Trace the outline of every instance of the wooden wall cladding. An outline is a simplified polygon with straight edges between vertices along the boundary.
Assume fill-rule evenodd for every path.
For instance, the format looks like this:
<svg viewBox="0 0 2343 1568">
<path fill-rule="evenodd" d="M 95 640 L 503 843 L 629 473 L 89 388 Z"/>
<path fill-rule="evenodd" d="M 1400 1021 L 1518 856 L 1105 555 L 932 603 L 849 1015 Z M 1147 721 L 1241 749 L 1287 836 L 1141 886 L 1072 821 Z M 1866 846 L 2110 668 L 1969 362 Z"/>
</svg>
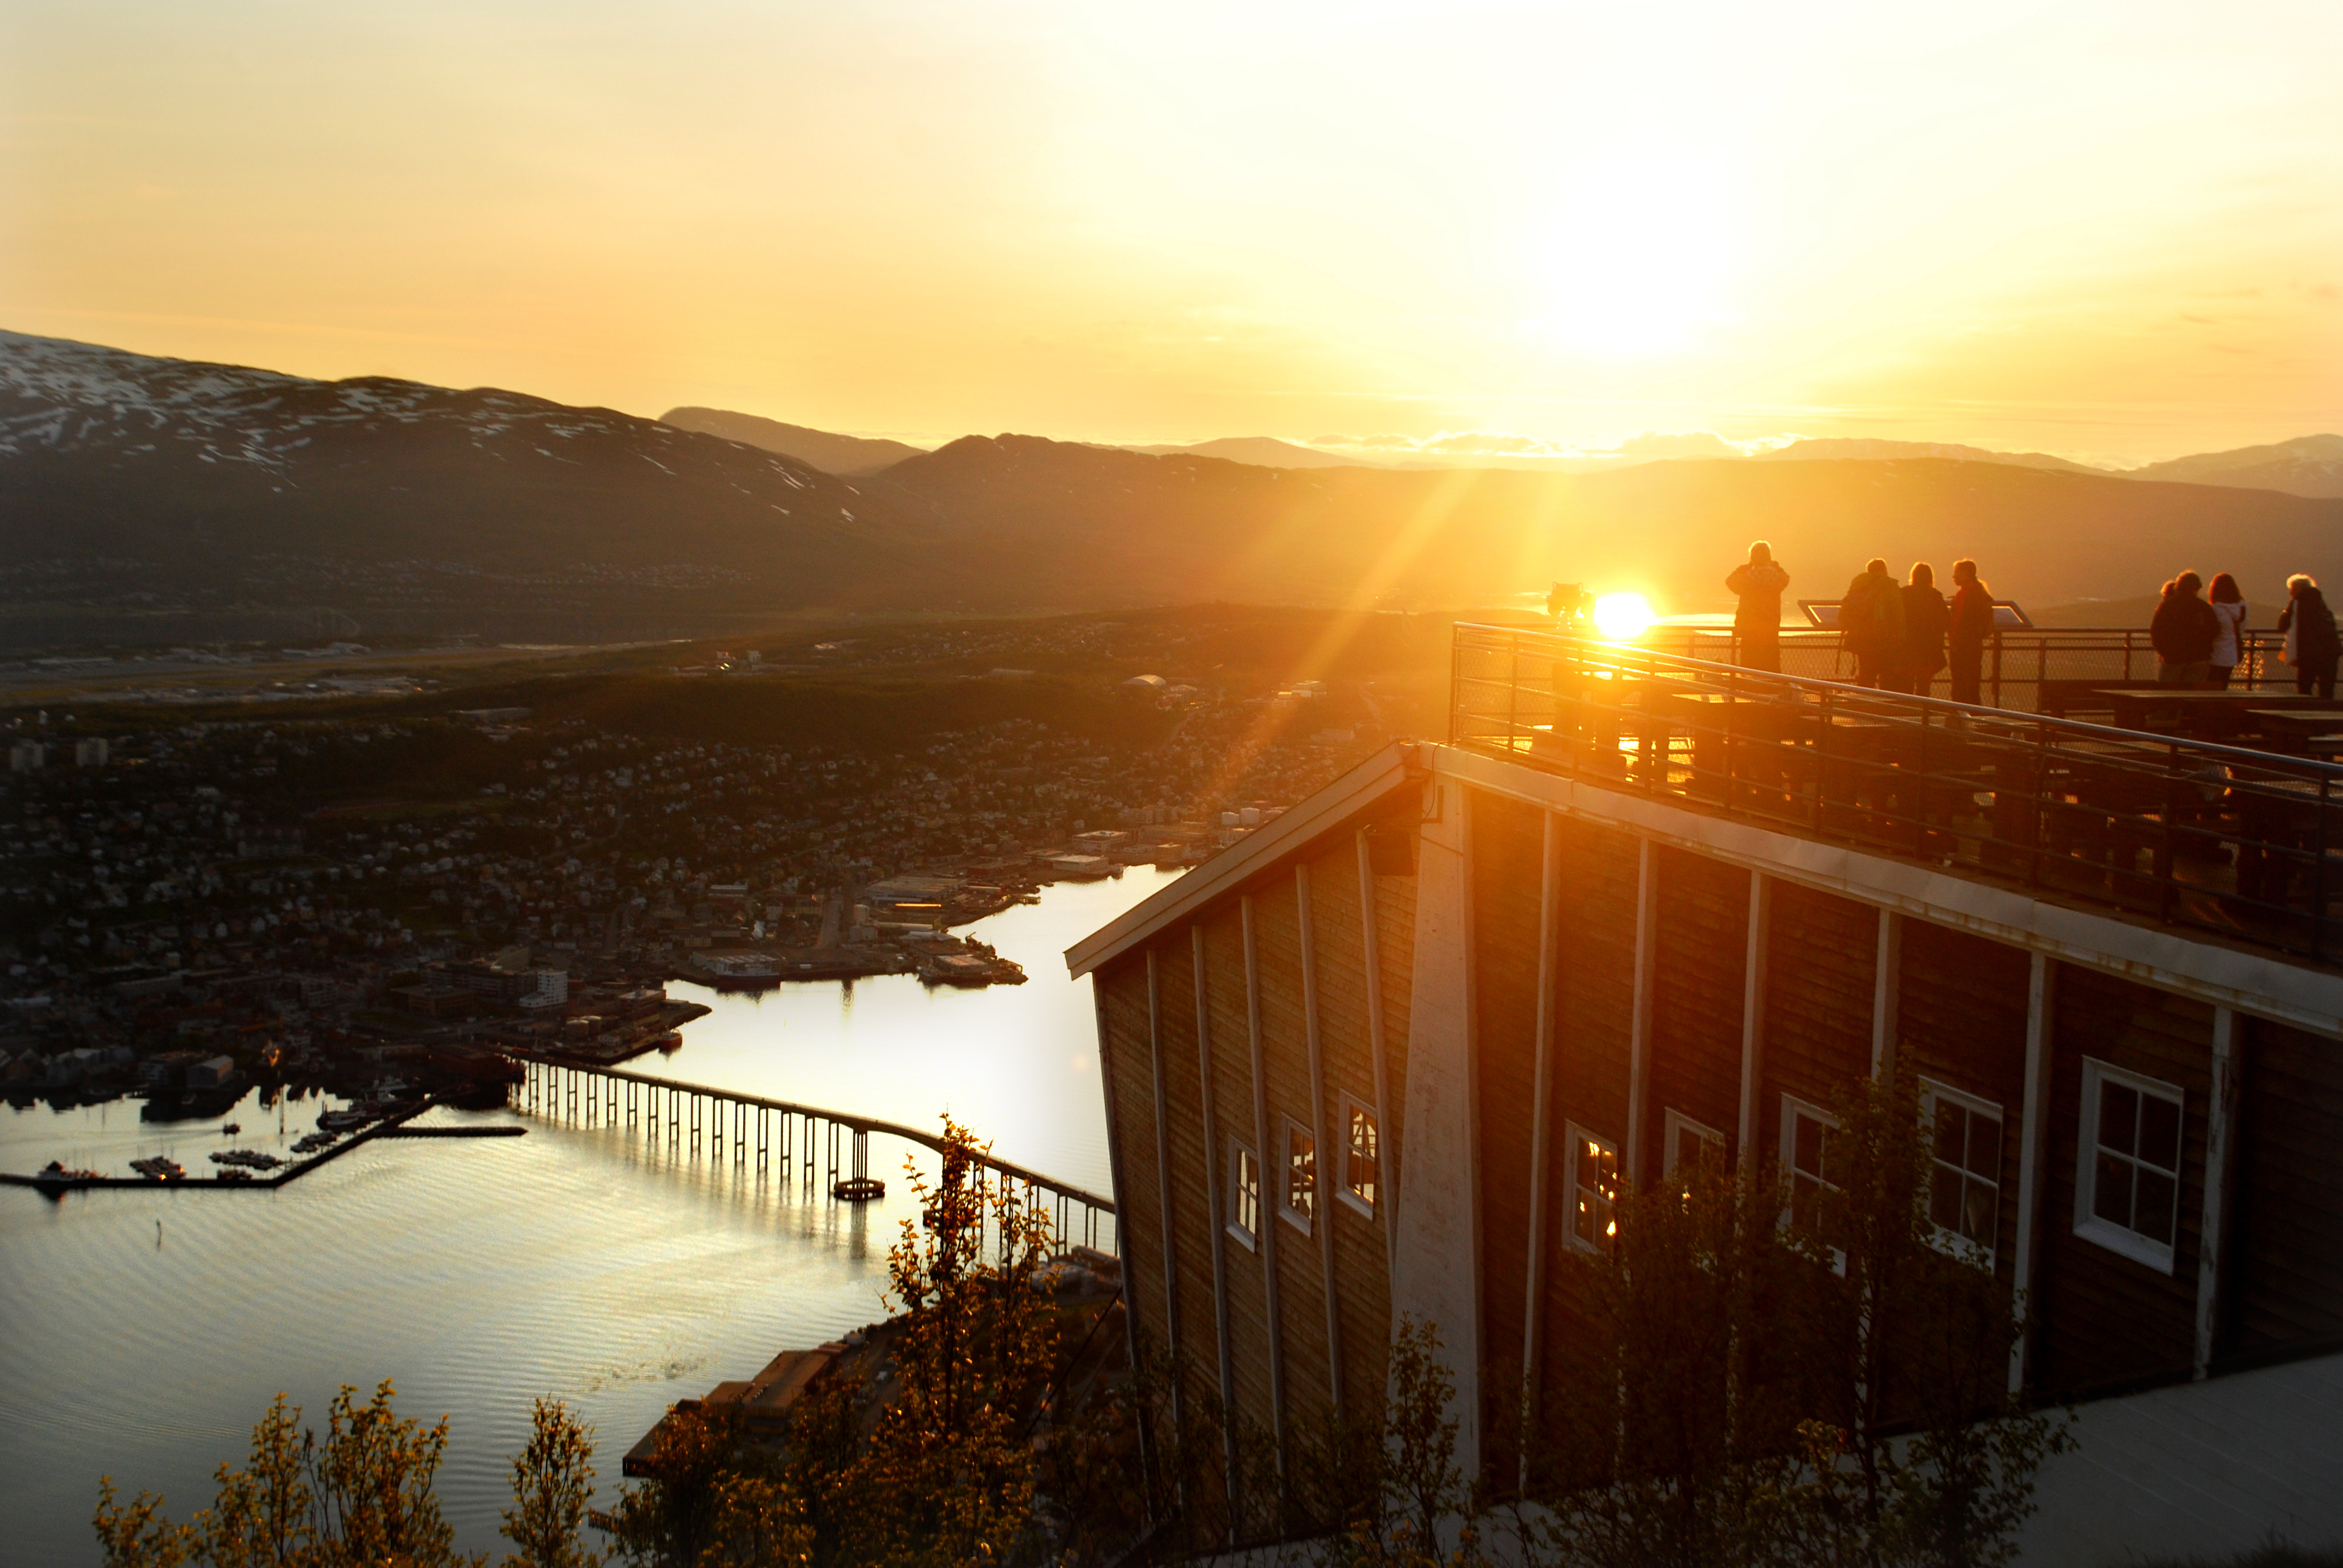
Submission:
<svg viewBox="0 0 2343 1568">
<path fill-rule="evenodd" d="M 2254 1354 L 2330 1343 L 2343 1337 L 2343 1191 L 2334 1179 L 2338 1151 L 2343 1151 L 2343 1045 L 2264 1020 L 2246 1020 L 2241 1045 L 2243 1068 L 2227 1259 L 2222 1348 L 2231 1353 Z"/>
<path fill-rule="evenodd" d="M 1380 1409 L 1387 1365 L 1390 1312 L 1388 1259 L 1380 1212 L 1364 1212 L 1343 1199 L 1347 1128 L 1342 1112 L 1346 1098 L 1376 1110 L 1380 1127 L 1388 1127 L 1377 1101 L 1369 1019 L 1361 885 L 1355 843 L 1348 839 L 1337 840 L 1309 865 L 1329 1148 L 1322 1154 L 1328 1201 L 1324 1210 L 1334 1228 L 1335 1276 L 1343 1400 L 1353 1413 L 1369 1415 Z M 1377 1201 L 1391 1201 L 1387 1182 Z"/>
<path fill-rule="evenodd" d="M 1641 842 L 1632 834 L 1566 818 L 1558 821 L 1560 864 L 1555 974 L 1557 1033 L 1553 1127 L 1572 1120 L 1624 1144 L 1626 1132 Z"/>
<path fill-rule="evenodd" d="M 1492 1374 L 1483 1380 L 1484 1432 L 1498 1428 L 1523 1343 L 1531 1184 L 1544 838 L 1544 816 L 1535 807 L 1469 790 L 1471 803 L 1473 994 L 1475 1015 L 1475 1132 L 1481 1210 L 1482 1346 Z M 1489 1454 L 1502 1473 L 1505 1456 Z"/>
<path fill-rule="evenodd" d="M 1554 1152 L 1548 1172 L 1546 1251 L 1558 1263 L 1548 1270 L 1542 1298 L 1544 1332 L 1535 1386 L 1542 1391 L 1555 1388 L 1563 1373 L 1558 1359 L 1578 1342 L 1570 1330 L 1584 1314 L 1573 1292 L 1574 1271 L 1557 1265 L 1570 1249 L 1571 1193 L 1566 1128 L 1574 1121 L 1624 1146 L 1627 1121 L 1640 841 L 1631 834 L 1565 817 L 1556 819 L 1559 854 L 1554 990 L 1555 1039 L 1550 1123 Z M 1541 1418 L 1567 1419 L 1540 1401 Z"/>
<path fill-rule="evenodd" d="M 1124 1272 L 1125 1301 L 1140 1329 L 1158 1344 L 1167 1342 L 1170 1330 L 1163 1264 L 1162 1189 L 1160 1173 L 1145 953 L 1132 952 L 1094 973 L 1091 980 L 1101 1007 L 1103 1076 L 1116 1171 L 1117 1228 Z"/>
<path fill-rule="evenodd" d="M 1995 1246 L 1996 1273 L 2011 1279 L 2015 1255 L 2025 1068 L 2031 959 L 2024 950 L 1947 928 L 1906 920 L 1904 929 L 1897 1010 L 1897 1071 L 1916 1073 L 2000 1106 L 2003 1115 L 1999 1221 Z"/>
<path fill-rule="evenodd" d="M 1212 1090 L 1221 1148 L 1213 1151 L 1214 1171 L 1225 1208 L 1232 1178 L 1230 1148 L 1233 1141 L 1256 1146 L 1245 967 L 1241 917 L 1235 900 L 1208 912 L 1201 922 L 1204 936 Z M 1267 1168 L 1265 1163 L 1262 1232 L 1251 1249 L 1231 1239 L 1222 1249 L 1228 1270 L 1226 1291 L 1234 1392 L 1232 1417 L 1250 1432 L 1264 1437 L 1275 1431 L 1270 1367 L 1272 1346 L 1267 1312 L 1267 1279 L 1262 1249 L 1271 1244 Z"/>
<path fill-rule="evenodd" d="M 1869 1075 L 1878 923 L 1876 909 L 1827 893 L 1777 881 L 1771 890 L 1767 935 L 1767 972 L 1763 1010 L 1764 1057 L 1756 1131 L 1759 1159 L 1779 1163 L 1780 1098 L 1785 1093 L 1825 1107 L 1848 1083 Z"/>
<path fill-rule="evenodd" d="M 1220 1398 L 1217 1305 L 1213 1279 L 1212 1182 L 1220 1178 L 1219 1154 L 1208 1150 L 1204 1135 L 1202 1082 L 1198 1047 L 1192 952 L 1184 928 L 1156 950 L 1172 1181 L 1178 1342 L 1163 1342 L 1177 1353 L 1189 1398 Z"/>
<path fill-rule="evenodd" d="M 1645 1184 L 1664 1177 L 1671 1158 L 1662 1133 L 1669 1108 L 1733 1139 L 1737 1122 L 1745 1010 L 1745 979 L 1750 893 L 1750 875 L 1734 866 L 1665 846 L 1654 855 L 1657 879 L 1657 950 L 1653 973 L 1653 1021 L 1646 1123 L 1641 1131 L 1644 1169 L 1630 1175 Z"/>
<path fill-rule="evenodd" d="M 1308 1040 L 1305 1026 L 1296 884 L 1290 872 L 1262 885 L 1254 895 L 1255 936 L 1270 1146 L 1263 1164 L 1272 1191 L 1264 1196 L 1277 1231 L 1279 1342 L 1283 1357 L 1288 1432 L 1313 1429 L 1332 1413 L 1332 1392 L 1322 1256 L 1313 1218 L 1307 1232 L 1282 1217 L 1287 1175 L 1287 1126 L 1289 1120 L 1315 1137 Z"/>
<path fill-rule="evenodd" d="M 2051 1393 L 2066 1394 L 2141 1380 L 2185 1375 L 2192 1366 L 2213 1012 L 2209 1006 L 2091 971 L 2062 967 L 2057 976 L 2046 1181 L 2042 1198 L 2043 1264 L 2033 1306 L 2039 1322 L 2037 1382 Z M 2177 1086 L 2184 1091 L 2181 1176 L 2174 1267 L 2166 1274 L 2079 1236 L 2074 1231 L 2082 1064 L 2086 1056 Z"/>
</svg>

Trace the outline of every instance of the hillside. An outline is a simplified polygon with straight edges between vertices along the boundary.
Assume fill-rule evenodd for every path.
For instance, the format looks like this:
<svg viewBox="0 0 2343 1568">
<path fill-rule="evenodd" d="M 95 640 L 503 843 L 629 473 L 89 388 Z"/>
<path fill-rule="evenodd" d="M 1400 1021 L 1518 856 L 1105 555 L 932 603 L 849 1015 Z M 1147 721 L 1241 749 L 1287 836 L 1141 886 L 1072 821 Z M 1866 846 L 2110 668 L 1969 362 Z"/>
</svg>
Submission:
<svg viewBox="0 0 2343 1568">
<path fill-rule="evenodd" d="M 1017 436 L 968 437 L 891 468 L 870 483 L 959 533 L 985 535 L 1004 558 L 1062 592 L 1082 578 L 1151 598 L 1365 598 L 1423 606 L 1477 603 L 1566 578 L 1644 589 L 1686 611 L 1720 606 L 1722 578 L 1754 538 L 1770 538 L 1807 596 L 1835 598 L 1870 554 L 1938 563 L 1972 553 L 2005 594 L 2045 603 L 2150 592 L 2179 565 L 2236 571 L 2258 597 L 2288 571 L 2343 565 L 2343 504 L 2224 487 L 2142 484 L 2117 477 L 1939 458 L 1759 463 L 1731 459 L 1668 461 L 1584 476 L 1463 469 L 1425 473 L 1343 467 L 1297 473 L 1191 457 L 1151 457 Z M 2212 559 L 2211 540 L 2230 540 L 2225 559 Z"/>
<path fill-rule="evenodd" d="M 2343 500 L 1954 459 L 1672 460 L 1581 475 L 1491 469 L 1277 468 L 1188 454 L 1158 456 L 1023 436 L 970 437 L 851 481 L 752 446 L 605 409 L 575 408 L 499 389 L 451 390 L 380 377 L 327 383 L 259 370 L 149 358 L 92 346 L 0 336 L 0 647 L 475 634 L 492 640 L 577 641 L 734 635 L 796 613 L 1077 610 L 1205 600 L 1444 608 L 1498 604 L 1564 578 L 1644 590 L 1675 610 L 1718 608 L 1721 578 L 1754 537 L 1772 538 L 1807 597 L 1835 597 L 1863 559 L 1978 556 L 1999 591 L 2034 605 L 2147 594 L 2178 566 L 2236 570 L 2254 598 L 2271 599 L 2285 571 L 2343 572 Z"/>
<path fill-rule="evenodd" d="M 1193 456 L 1222 458 L 1257 466 L 1296 469 L 1341 467 L 1387 467 L 1270 437 L 1226 437 L 1182 446 L 1161 445 L 1130 447 L 1123 449 L 1156 456 Z"/>
<path fill-rule="evenodd" d="M 890 439 L 859 437 L 814 429 L 754 416 L 711 408 L 687 407 L 669 409 L 659 421 L 679 428 L 713 435 L 788 457 L 830 474 L 853 478 L 872 473 L 920 452 L 921 448 Z"/>
<path fill-rule="evenodd" d="M 719 606 L 901 604 L 950 581 L 929 571 L 930 530 L 895 517 L 843 480 L 768 451 L 604 409 L 577 408 L 498 389 L 451 390 L 375 377 L 329 383 L 241 367 L 156 359 L 85 345 L 0 334 L 0 604 L 12 615 L 85 619 L 88 613 L 202 617 L 235 606 L 330 606 L 364 624 L 431 626 L 437 612 L 533 610 L 559 617 L 612 611 L 649 617 Z"/>
<path fill-rule="evenodd" d="M 2343 498 L 2343 436 L 2322 433 L 2285 442 L 2186 457 L 2130 470 L 2127 477 L 2139 479 L 2258 487 L 2316 498 Z"/>
<path fill-rule="evenodd" d="M 2107 472 L 2045 453 L 2010 453 L 1951 443 L 1934 443 L 1887 439 L 1831 437 L 1801 439 L 1759 455 L 1759 460 L 1877 460 L 1918 457 L 1935 457 L 1966 461 L 1990 462 L 2076 473 Z"/>
</svg>

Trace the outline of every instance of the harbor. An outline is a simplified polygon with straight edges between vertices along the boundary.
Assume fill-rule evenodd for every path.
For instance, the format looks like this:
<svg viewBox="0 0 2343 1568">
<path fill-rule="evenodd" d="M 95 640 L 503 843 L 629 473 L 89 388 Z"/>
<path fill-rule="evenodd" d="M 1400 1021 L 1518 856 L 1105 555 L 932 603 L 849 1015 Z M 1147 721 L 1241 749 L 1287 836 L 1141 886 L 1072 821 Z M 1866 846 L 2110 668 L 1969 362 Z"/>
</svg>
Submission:
<svg viewBox="0 0 2343 1568">
<path fill-rule="evenodd" d="M 626 1126 L 518 1111 L 435 1107 L 254 1201 L 176 1183 L 41 1194 L 0 1189 L 0 1309 L 20 1331 L 0 1341 L 0 1462 L 15 1478 L 5 1564 L 96 1563 L 87 1523 L 98 1474 L 186 1500 L 209 1496 L 214 1466 L 244 1455 L 253 1418 L 282 1389 L 316 1421 L 338 1384 L 395 1381 L 403 1412 L 452 1421 L 439 1491 L 464 1550 L 498 1548 L 498 1518 L 533 1397 L 562 1397 L 598 1431 L 597 1505 L 612 1496 L 624 1452 L 674 1402 L 767 1365 L 779 1349 L 830 1344 L 884 1320 L 885 1251 L 918 1210 L 900 1175 L 907 1158 L 935 1167 L 927 1147 L 871 1129 L 867 1168 L 887 1192 L 860 1203 L 830 1196 L 825 1136 L 812 1189 L 732 1157 L 689 1148 Z M 1166 879 L 1141 867 L 1117 879 L 1061 885 L 971 930 L 1039 977 L 1023 987 L 927 989 L 910 974 L 733 994 L 678 983 L 677 998 L 711 1010 L 682 1027 L 680 1049 L 628 1062 L 631 1075 L 830 1108 L 932 1133 L 946 1108 L 991 1142 L 997 1158 L 1096 1193 L 1111 1191 L 1087 986 L 1055 980 L 1061 949 Z M 49 1161 L 121 1172 L 132 1158 L 166 1157 L 194 1170 L 239 1121 L 244 1144 L 282 1157 L 343 1099 L 310 1095 L 271 1105 L 249 1090 L 206 1121 L 146 1121 L 137 1100 L 0 1110 L 0 1168 L 29 1172 Z M 526 1137 L 451 1131 L 526 1126 Z"/>
</svg>

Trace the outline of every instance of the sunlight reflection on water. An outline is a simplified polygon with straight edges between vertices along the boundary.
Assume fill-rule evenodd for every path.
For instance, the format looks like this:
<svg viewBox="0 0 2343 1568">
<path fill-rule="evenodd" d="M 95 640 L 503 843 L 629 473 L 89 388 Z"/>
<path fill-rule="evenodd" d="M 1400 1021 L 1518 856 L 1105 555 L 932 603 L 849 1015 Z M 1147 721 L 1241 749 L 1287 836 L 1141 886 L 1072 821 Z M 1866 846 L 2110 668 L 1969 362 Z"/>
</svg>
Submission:
<svg viewBox="0 0 2343 1568">
<path fill-rule="evenodd" d="M 611 1130 L 532 1124 L 520 1140 L 371 1143 L 276 1192 L 92 1191 L 52 1201 L 23 1189 L 0 1189 L 0 1467 L 8 1498 L 0 1565 L 97 1562 L 87 1523 L 100 1473 L 165 1493 L 178 1518 L 210 1502 L 214 1466 L 242 1456 L 251 1424 L 282 1388 L 317 1422 L 336 1385 L 395 1379 L 406 1414 L 454 1417 L 441 1493 L 465 1547 L 496 1549 L 510 1453 L 521 1443 L 533 1395 L 566 1398 L 598 1427 L 600 1487 L 616 1485 L 618 1456 L 669 1402 L 880 1316 L 885 1249 L 911 1211 L 899 1173 L 903 1145 L 874 1139 L 873 1171 L 890 1180 L 889 1198 L 863 1208 L 842 1206 Z M 907 976 L 857 983 L 850 1004 L 836 985 L 791 987 L 758 998 L 675 990 L 717 1007 L 672 1057 L 640 1059 L 635 1069 L 916 1124 L 948 1108 L 992 1138 L 1001 1155 L 1101 1191 L 1109 1185 L 1089 986 L 1067 981 L 1060 950 L 1169 879 L 1141 868 L 1111 882 L 1059 887 L 976 928 L 1031 977 L 1024 987 L 927 993 Z M 278 1114 L 249 1098 L 226 1116 L 171 1124 L 142 1121 L 136 1101 L 70 1110 L 0 1110 L 0 1170 L 32 1171 L 54 1157 L 110 1170 L 156 1151 L 204 1171 L 227 1119 L 246 1129 L 236 1145 L 275 1149 Z M 315 1125 L 315 1100 L 287 1105 L 283 1142 Z M 435 1120 L 508 1121 L 508 1113 L 433 1112 Z"/>
</svg>

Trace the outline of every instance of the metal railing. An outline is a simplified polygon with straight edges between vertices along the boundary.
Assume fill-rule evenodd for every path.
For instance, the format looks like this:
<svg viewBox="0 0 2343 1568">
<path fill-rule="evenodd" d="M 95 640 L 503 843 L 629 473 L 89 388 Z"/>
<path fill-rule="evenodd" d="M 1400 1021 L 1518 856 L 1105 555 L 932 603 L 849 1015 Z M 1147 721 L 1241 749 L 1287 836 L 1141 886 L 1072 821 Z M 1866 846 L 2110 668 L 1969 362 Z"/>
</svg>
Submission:
<svg viewBox="0 0 2343 1568">
<path fill-rule="evenodd" d="M 1822 839 L 1847 843 L 2325 961 L 2338 954 L 2329 903 L 2343 883 L 2329 865 L 2331 846 L 2343 850 L 2343 768 L 2298 757 L 1855 687 L 1535 630 L 1460 624 L 1455 628 L 1451 700 L 1451 744 Z"/>
<path fill-rule="evenodd" d="M 2029 712 L 2106 711 L 2091 703 L 2090 691 L 2111 686 L 2155 684 L 2157 658 L 2147 630 L 2136 628 L 2028 628 L 1996 631 L 1984 647 L 1980 700 L 1987 707 Z M 1822 681 L 1853 682 L 1856 659 L 1837 631 L 1784 628 L 1778 637 L 1783 673 Z M 1739 663 L 1738 640 L 1730 627 L 1685 627 L 1661 625 L 1636 639 L 1636 646 L 1673 657 L 1728 665 Z M 2292 691 L 2294 676 L 2281 659 L 2283 634 L 2263 628 L 2242 633 L 2239 660 L 2230 678 L 2234 688 Z M 1950 698 L 1949 673 L 1939 670 L 1926 695 Z"/>
</svg>

